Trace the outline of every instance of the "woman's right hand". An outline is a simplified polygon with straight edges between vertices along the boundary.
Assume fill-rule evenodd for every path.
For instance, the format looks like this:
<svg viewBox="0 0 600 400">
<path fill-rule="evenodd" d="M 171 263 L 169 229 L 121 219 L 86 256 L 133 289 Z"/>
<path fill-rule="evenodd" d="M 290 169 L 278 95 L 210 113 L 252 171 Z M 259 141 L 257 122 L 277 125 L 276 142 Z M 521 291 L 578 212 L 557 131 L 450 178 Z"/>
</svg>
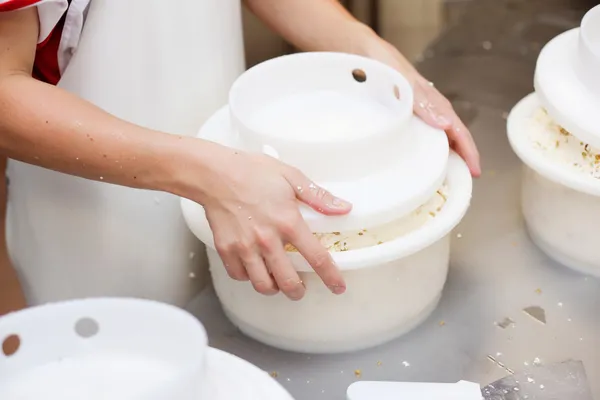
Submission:
<svg viewBox="0 0 600 400">
<path fill-rule="evenodd" d="M 281 291 L 291 300 L 299 300 L 304 296 L 305 287 L 284 248 L 288 242 L 301 253 L 329 289 L 335 294 L 342 294 L 346 289 L 344 280 L 330 254 L 312 233 L 300 214 L 298 200 L 326 215 L 343 215 L 351 211 L 351 204 L 334 196 L 311 181 L 298 170 L 266 155 L 254 154 L 220 148 L 221 155 L 217 157 L 218 163 L 212 170 L 209 184 L 201 202 L 205 209 L 207 218 L 214 235 L 215 246 L 231 278 L 241 281 L 250 280 L 256 291 L 266 295 L 273 295 Z"/>
</svg>

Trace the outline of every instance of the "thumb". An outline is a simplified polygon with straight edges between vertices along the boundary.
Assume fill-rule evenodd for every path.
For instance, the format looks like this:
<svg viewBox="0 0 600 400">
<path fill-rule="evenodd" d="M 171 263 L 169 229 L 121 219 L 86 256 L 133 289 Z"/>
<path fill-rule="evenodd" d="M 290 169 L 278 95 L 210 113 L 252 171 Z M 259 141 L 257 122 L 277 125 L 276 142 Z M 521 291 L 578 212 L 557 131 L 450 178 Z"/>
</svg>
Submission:
<svg viewBox="0 0 600 400">
<path fill-rule="evenodd" d="M 338 198 L 325 189 L 317 185 L 311 181 L 300 172 L 286 178 L 292 187 L 296 195 L 297 199 L 301 201 L 317 211 L 325 215 L 343 215 L 349 213 L 352 208 L 352 204 L 345 200 Z"/>
</svg>

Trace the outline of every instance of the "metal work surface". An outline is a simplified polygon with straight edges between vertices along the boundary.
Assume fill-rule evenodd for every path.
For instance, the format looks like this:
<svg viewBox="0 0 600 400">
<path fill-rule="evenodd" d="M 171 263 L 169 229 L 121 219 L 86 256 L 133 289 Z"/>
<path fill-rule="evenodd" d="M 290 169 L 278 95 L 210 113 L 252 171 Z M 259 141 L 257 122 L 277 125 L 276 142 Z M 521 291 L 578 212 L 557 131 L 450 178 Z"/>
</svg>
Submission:
<svg viewBox="0 0 600 400">
<path fill-rule="evenodd" d="M 462 379 L 486 384 L 529 365 L 575 359 L 583 360 L 595 397 L 600 399 L 600 381 L 592 379 L 600 375 L 600 281 L 570 271 L 549 260 L 531 242 L 526 233 L 520 213 L 520 162 L 510 149 L 505 133 L 506 113 L 518 100 L 531 91 L 535 61 L 541 46 L 555 35 L 578 24 L 583 13 L 591 6 L 590 2 L 542 0 L 505 1 L 499 0 L 474 0 L 463 4 L 451 3 L 448 15 L 452 23 L 442 37 L 425 54 L 420 66 L 423 73 L 451 98 L 473 132 L 482 154 L 484 174 L 475 184 L 472 204 L 469 213 L 454 233 L 451 271 L 440 306 L 425 324 L 398 340 L 370 351 L 332 356 L 313 356 L 277 351 L 245 338 L 224 317 L 212 290 L 205 291 L 189 308 L 207 326 L 212 346 L 234 353 L 270 372 L 299 400 L 344 399 L 347 387 L 357 379 L 378 380 L 454 382 Z M 530 307 L 531 316 L 523 310 Z"/>
</svg>

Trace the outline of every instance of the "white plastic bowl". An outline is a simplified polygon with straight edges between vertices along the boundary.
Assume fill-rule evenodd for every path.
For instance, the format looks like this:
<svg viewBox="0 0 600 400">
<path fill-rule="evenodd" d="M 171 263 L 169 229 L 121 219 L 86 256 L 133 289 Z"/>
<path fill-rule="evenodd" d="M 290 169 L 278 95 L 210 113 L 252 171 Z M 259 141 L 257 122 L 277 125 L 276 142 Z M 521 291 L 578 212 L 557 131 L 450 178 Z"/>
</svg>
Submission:
<svg viewBox="0 0 600 400">
<path fill-rule="evenodd" d="M 510 113 L 507 124 L 509 141 L 514 151 L 525 164 L 522 181 L 522 212 L 531 238 L 545 253 L 558 262 L 572 269 L 600 277 L 600 254 L 598 250 L 597 231 L 600 221 L 600 180 L 589 175 L 581 173 L 567 165 L 555 162 L 546 156 L 530 139 L 528 133 L 533 129 L 544 129 L 533 116 L 542 106 L 536 94 L 530 94 L 518 103 Z"/>
<path fill-rule="evenodd" d="M 356 351 L 382 344 L 398 337 L 411 330 L 425 321 L 437 306 L 447 277 L 450 243 L 449 236 L 444 236 L 422 251 L 392 262 L 377 264 L 371 268 L 343 272 L 349 290 L 343 296 L 333 297 L 314 272 L 301 272 L 300 276 L 307 288 L 306 296 L 299 302 L 292 302 L 283 295 L 268 297 L 255 292 L 251 285 L 231 280 L 215 250 L 207 250 L 212 273 L 213 283 L 226 315 L 242 332 L 258 341 L 280 349 L 305 353 L 332 353 Z"/>
</svg>

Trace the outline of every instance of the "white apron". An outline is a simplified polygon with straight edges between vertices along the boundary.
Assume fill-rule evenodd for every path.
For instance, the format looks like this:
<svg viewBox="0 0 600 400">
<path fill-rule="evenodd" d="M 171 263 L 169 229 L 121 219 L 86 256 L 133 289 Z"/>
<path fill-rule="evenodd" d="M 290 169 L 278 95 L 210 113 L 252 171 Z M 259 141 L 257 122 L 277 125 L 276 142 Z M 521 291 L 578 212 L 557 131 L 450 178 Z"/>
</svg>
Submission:
<svg viewBox="0 0 600 400">
<path fill-rule="evenodd" d="M 152 299 L 185 306 L 204 285 L 207 270 L 203 246 L 188 230 L 182 218 L 178 198 L 168 194 L 127 188 L 86 180 L 12 161 L 9 165 L 9 207 L 8 238 L 11 256 L 20 275 L 30 304 L 34 305 L 51 301 L 92 296 L 132 296 Z M 92 0 L 79 46 L 64 73 L 59 86 L 77 94 L 120 118 L 154 129 L 190 136 L 195 135 L 205 120 L 227 102 L 227 93 L 234 80 L 244 70 L 240 1 L 236 0 Z"/>
</svg>

